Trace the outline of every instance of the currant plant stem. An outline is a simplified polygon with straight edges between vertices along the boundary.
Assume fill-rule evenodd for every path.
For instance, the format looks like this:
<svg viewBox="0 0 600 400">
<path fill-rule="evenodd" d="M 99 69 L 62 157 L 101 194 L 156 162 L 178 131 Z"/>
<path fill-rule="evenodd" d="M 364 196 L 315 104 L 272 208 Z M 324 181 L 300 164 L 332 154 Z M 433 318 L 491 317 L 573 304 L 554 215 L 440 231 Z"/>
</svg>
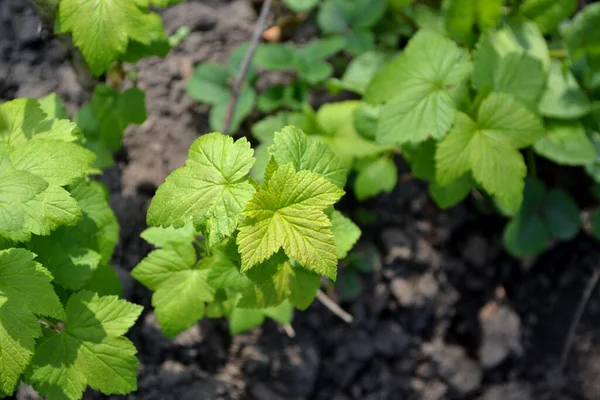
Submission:
<svg viewBox="0 0 600 400">
<path fill-rule="evenodd" d="M 558 371 L 562 371 L 565 367 L 572 344 L 579 324 L 584 311 L 589 300 L 600 278 L 600 269 L 595 268 L 592 276 L 588 282 L 570 326 L 562 352 L 560 362 L 558 367 Z"/>
<path fill-rule="evenodd" d="M 272 0 L 265 0 L 263 3 L 258 20 L 253 33 L 249 47 L 245 55 L 232 90 L 232 95 L 226 112 L 224 124 L 222 131 L 223 134 L 228 134 L 239 98 L 242 86 L 248 72 L 250 65 L 259 43 L 261 37 L 265 29 L 266 19 L 270 11 L 272 4 Z"/>
<path fill-rule="evenodd" d="M 353 323 L 353 316 L 348 313 L 344 310 L 336 303 L 327 296 L 320 288 L 317 292 L 316 297 L 321 303 L 333 313 L 341 319 L 347 323 Z"/>
<path fill-rule="evenodd" d="M 57 324 L 53 322 L 46 318 L 40 317 L 38 322 L 42 323 L 42 324 L 46 325 L 55 331 L 55 332 L 60 333 L 62 330 Z"/>
</svg>

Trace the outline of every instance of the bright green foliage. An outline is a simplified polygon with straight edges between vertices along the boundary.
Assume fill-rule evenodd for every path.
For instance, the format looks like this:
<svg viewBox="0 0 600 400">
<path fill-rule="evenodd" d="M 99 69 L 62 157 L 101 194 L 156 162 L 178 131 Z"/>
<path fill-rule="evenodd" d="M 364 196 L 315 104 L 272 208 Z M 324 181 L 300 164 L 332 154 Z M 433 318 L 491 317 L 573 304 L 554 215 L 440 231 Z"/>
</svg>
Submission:
<svg viewBox="0 0 600 400">
<path fill-rule="evenodd" d="M 593 144 L 586 134 L 584 127 L 579 121 L 561 121 L 551 120 L 546 123 L 547 134 L 536 142 L 534 146 L 536 152 L 541 155 L 559 164 L 572 165 L 586 165 L 594 162 L 597 156 L 596 151 Z"/>
<path fill-rule="evenodd" d="M 330 221 L 323 211 L 341 198 L 344 192 L 321 175 L 311 171 L 304 170 L 296 171 L 293 164 L 287 164 L 278 168 L 269 180 L 253 195 L 244 208 L 243 215 L 248 218 L 241 227 L 237 240 L 242 259 L 242 270 L 247 270 L 268 259 L 281 248 L 289 255 L 306 267 L 332 279 L 336 277 L 337 256 Z"/>
<path fill-rule="evenodd" d="M 568 18 L 577 10 L 578 0 L 525 0 L 519 9 L 521 13 L 536 23 L 543 34 L 550 33 L 555 30 L 562 21 Z"/>
<path fill-rule="evenodd" d="M 66 107 L 62 99 L 55 93 L 51 93 L 38 100 L 38 102 L 42 110 L 49 118 L 64 119 L 68 119 L 68 115 Z"/>
<path fill-rule="evenodd" d="M 36 316 L 45 316 L 60 319 L 64 318 L 64 310 L 50 283 L 52 278 L 48 271 L 38 263 L 34 261 L 35 255 L 27 250 L 13 248 L 6 250 L 0 250 L 0 367 L 0 383 L 2 392 L 11 393 L 15 390 L 21 374 L 29 363 L 34 353 L 36 339 L 42 336 L 42 330 Z"/>
<path fill-rule="evenodd" d="M 516 257 L 536 256 L 545 249 L 551 239 L 568 240 L 575 236 L 579 229 L 580 225 L 579 210 L 577 205 L 567 193 L 559 190 L 547 190 L 539 180 L 529 179 L 525 187 L 523 204 L 518 214 L 507 225 L 504 232 L 504 241 L 506 249 Z"/>
<path fill-rule="evenodd" d="M 540 114 L 546 117 L 561 119 L 577 119 L 582 117 L 589 113 L 591 108 L 591 102 L 582 90 L 571 71 L 563 69 L 561 63 L 557 61 L 553 61 L 550 70 L 547 85 L 539 104 L 539 110 Z"/>
<path fill-rule="evenodd" d="M 210 119 L 210 125 L 213 130 L 217 131 L 222 129 L 225 121 L 225 117 L 231 98 L 232 85 L 236 78 L 237 72 L 247 45 L 240 45 L 229 58 L 227 66 L 222 66 L 212 62 L 205 62 L 198 65 L 194 73 L 187 83 L 187 91 L 190 96 L 198 101 L 211 104 Z M 236 108 L 232 118 L 230 131 L 234 132 L 238 130 L 241 123 L 253 110 L 256 98 L 256 94 L 250 85 L 255 81 L 256 73 L 251 66 L 241 90 Z"/>
<path fill-rule="evenodd" d="M 474 26 L 477 25 L 480 31 L 484 32 L 494 27 L 499 23 L 503 10 L 503 0 L 444 0 L 442 4 L 446 29 L 452 38 L 463 44 L 472 45 L 475 40 Z"/>
<path fill-rule="evenodd" d="M 386 0 L 325 0 L 319 10 L 317 18 L 319 26 L 324 33 L 343 35 L 346 41 L 345 50 L 352 54 L 356 55 L 372 49 L 375 43 L 375 38 L 373 34 L 370 30 L 382 16 L 386 8 Z"/>
<path fill-rule="evenodd" d="M 289 302 L 282 302 L 280 305 L 262 309 L 251 309 L 233 308 L 229 317 L 230 334 L 235 335 L 244 332 L 258 326 L 262 325 L 266 317 L 270 318 L 282 324 L 286 324 L 290 322 L 292 318 L 292 313 L 293 309 Z"/>
<path fill-rule="evenodd" d="M 354 246 L 360 237 L 361 232 L 358 226 L 353 221 L 342 214 L 341 212 L 334 210 L 331 220 L 332 222 L 332 229 L 334 236 L 334 240 L 337 252 L 338 259 L 343 259 L 347 257 L 348 253 Z"/>
<path fill-rule="evenodd" d="M 588 64 L 596 69 L 600 68 L 600 31 L 598 28 L 600 21 L 600 4 L 589 4 L 580 12 L 576 15 L 566 28 L 562 31 L 562 35 L 568 47 L 570 55 L 574 60 L 578 60 L 581 56 L 586 56 Z"/>
<path fill-rule="evenodd" d="M 165 335 L 172 337 L 191 326 L 204 316 L 204 303 L 214 300 L 214 292 L 207 280 L 209 271 L 210 258 L 197 263 L 197 257 L 194 247 L 190 244 L 180 244 L 169 248 L 162 249 L 151 252 L 132 272 L 133 277 L 155 292 L 152 299 L 158 321 Z"/>
<path fill-rule="evenodd" d="M 357 199 L 361 201 L 379 194 L 383 192 L 390 193 L 396 187 L 398 172 L 394 161 L 386 157 L 382 157 L 366 164 L 360 167 L 354 185 L 354 191 Z"/>
<path fill-rule="evenodd" d="M 494 93 L 481 103 L 476 122 L 470 119 L 467 115 L 460 113 L 452 130 L 439 144 L 436 154 L 437 183 L 444 185 L 456 180 L 469 171 L 471 171 L 475 180 L 490 194 L 494 196 L 504 207 L 512 212 L 516 212 L 521 204 L 526 168 L 523 158 L 518 149 L 528 146 L 536 142 L 544 133 L 541 122 L 537 117 L 506 94 Z"/>
<path fill-rule="evenodd" d="M 43 396 L 53 399 L 80 399 L 87 385 L 106 394 L 124 394 L 136 390 L 137 368 L 136 350 L 133 344 L 123 336 L 142 312 L 142 307 L 111 296 L 100 297 L 92 292 L 82 291 L 71 296 L 66 307 L 66 318 L 64 328 L 57 331 L 47 329 L 35 352 L 31 364 L 25 373 L 25 379 Z"/>
<path fill-rule="evenodd" d="M 328 89 L 335 92 L 342 90 L 348 90 L 362 95 L 375 74 L 389 57 L 383 53 L 375 51 L 369 51 L 353 59 L 348 66 L 341 78 L 342 79 L 332 78 L 327 83 Z"/>
<path fill-rule="evenodd" d="M 101 169 L 106 168 L 114 164 L 112 153 L 120 149 L 125 128 L 131 124 L 141 124 L 146 120 L 145 93 L 136 87 L 128 89 L 121 93 L 106 85 L 100 84 L 95 87 L 91 100 L 79 110 L 74 119 L 83 132 L 84 138 L 84 146 L 96 154 L 96 161 L 93 166 Z"/>
<path fill-rule="evenodd" d="M 186 165 L 169 175 L 152 200 L 148 214 L 149 228 L 141 236 L 159 248 L 148 255 L 132 272 L 134 277 L 155 292 L 152 301 L 160 325 L 167 336 L 173 337 L 204 317 L 213 318 L 226 317 L 230 319 L 230 331 L 237 333 L 261 323 L 266 316 L 284 324 L 291 321 L 291 306 L 305 310 L 312 302 L 320 285 L 319 275 L 336 279 L 338 258 L 346 254 L 358 239 L 361 231 L 353 223 L 331 207 L 342 195 L 347 173 L 344 165 L 324 143 L 312 141 L 298 129 L 288 125 L 273 135 L 267 130 L 294 114 L 281 114 L 253 130 L 256 136 L 268 143 L 269 162 L 264 168 L 264 182 L 260 185 L 248 179 L 247 175 L 254 161 L 253 152 L 245 138 L 235 141 L 230 137 L 217 133 L 202 135 L 191 147 Z"/>
<path fill-rule="evenodd" d="M 198 231 L 208 230 L 210 234 L 208 238 L 210 245 L 221 241 L 232 234 L 237 224 L 238 215 L 246 202 L 255 191 L 252 185 L 247 181 L 246 176 L 253 164 L 253 152 L 245 137 L 234 142 L 232 138 L 216 133 L 201 136 L 190 148 L 186 165 L 172 173 L 158 190 L 148 210 L 148 225 L 181 227 L 192 220 Z"/>
<path fill-rule="evenodd" d="M 76 202 L 64 187 L 84 177 L 87 173 L 94 158 L 92 153 L 71 142 L 78 131 L 68 120 L 45 119 L 45 114 L 36 101 L 28 99 L 17 99 L 0 105 L 0 237 L 15 241 L 27 241 L 32 234 L 47 235 L 61 225 L 72 225 L 82 216 Z"/>
<path fill-rule="evenodd" d="M 287 7 L 296 12 L 304 12 L 308 11 L 316 6 L 319 2 L 319 0 L 284 0 L 283 2 Z"/>
<path fill-rule="evenodd" d="M 149 11 L 149 0 L 126 1 L 114 0 L 60 0 L 54 28 L 55 33 L 71 33 L 74 43 L 81 51 L 94 74 L 99 75 L 106 71 L 112 63 L 128 53 L 128 45 L 136 45 L 147 49 L 161 41 L 168 41 L 159 15 Z M 151 2 L 155 5 L 164 5 L 156 2 Z"/>
<path fill-rule="evenodd" d="M 317 84 L 328 78 L 333 72 L 333 67 L 324 60 L 337 53 L 344 48 L 344 40 L 340 37 L 333 37 L 331 38 L 314 40 L 300 49 L 296 49 L 292 45 L 272 43 L 273 44 L 263 44 L 258 47 L 255 57 L 256 64 L 268 70 L 282 70 L 288 68 L 295 68 L 299 79 L 312 85 Z"/>
<path fill-rule="evenodd" d="M 486 57 L 487 52 L 490 51 L 491 42 L 485 40 L 479 44 L 475 57 L 475 67 L 473 73 L 473 84 L 477 90 L 487 89 L 496 92 L 506 93 L 511 95 L 533 111 L 537 111 L 537 105 L 546 83 L 545 75 L 542 63 L 537 59 L 526 53 L 511 52 L 503 56 Z M 491 71 L 491 75 L 487 75 L 487 71 Z"/>
<path fill-rule="evenodd" d="M 489 32 L 481 37 L 477 45 L 477 51 L 475 52 L 473 73 L 471 78 L 473 85 L 476 89 L 481 90 L 487 85 L 491 86 L 495 82 L 498 68 L 502 58 L 514 53 L 527 55 L 541 62 L 543 71 L 547 71 L 550 64 L 547 44 L 541 33 L 535 24 L 531 22 L 510 21 L 494 31 Z M 529 73 L 521 67 L 519 73 L 521 81 Z M 517 66 L 509 64 L 504 67 L 515 68 Z M 514 80 L 508 75 L 504 79 Z M 513 57 L 513 62 L 518 59 Z"/>
<path fill-rule="evenodd" d="M 455 43 L 431 31 L 421 29 L 410 41 L 403 54 L 382 69 L 375 77 L 367 89 L 366 100 L 376 103 L 385 102 L 381 110 L 377 136 L 378 142 L 400 144 L 408 142 L 419 143 L 430 137 L 438 139 L 444 137 L 454 123 L 457 110 L 456 102 L 466 86 L 466 80 L 471 70 L 471 64 L 468 52 L 457 47 Z"/>
</svg>

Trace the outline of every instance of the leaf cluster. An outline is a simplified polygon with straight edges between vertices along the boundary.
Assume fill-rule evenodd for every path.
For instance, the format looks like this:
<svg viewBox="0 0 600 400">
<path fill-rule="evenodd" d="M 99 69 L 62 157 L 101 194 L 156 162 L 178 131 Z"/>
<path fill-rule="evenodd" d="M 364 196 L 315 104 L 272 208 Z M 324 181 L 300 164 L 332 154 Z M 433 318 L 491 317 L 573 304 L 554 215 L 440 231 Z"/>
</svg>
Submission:
<svg viewBox="0 0 600 400">
<path fill-rule="evenodd" d="M 66 110 L 60 98 L 53 94 L 38 101 L 31 99 L 18 99 L 0 104 L 0 333 L 0 394 L 11 395 L 21 379 L 30 384 L 42 395 L 52 399 L 79 399 L 88 385 L 107 394 L 124 394 L 136 389 L 137 363 L 135 347 L 123 336 L 141 312 L 142 308 L 118 299 L 121 290 L 120 283 L 113 268 L 109 264 L 119 233 L 117 221 L 108 204 L 105 189 L 98 183 L 88 179 L 96 155 L 80 145 L 83 136 L 78 126 L 66 119 Z"/>
<path fill-rule="evenodd" d="M 154 292 L 152 300 L 160 326 L 168 337 L 172 337 L 193 325 L 201 318 L 229 317 L 231 333 L 237 333 L 260 324 L 266 316 L 282 323 L 290 323 L 293 308 L 306 309 L 313 300 L 320 285 L 320 276 L 336 280 L 338 259 L 344 257 L 358 239 L 361 230 L 332 206 L 342 197 L 347 172 L 342 161 L 325 144 L 313 141 L 299 129 L 288 125 L 275 134 L 267 150 L 269 157 L 261 185 L 247 176 L 255 161 L 254 152 L 245 138 L 235 140 L 219 133 L 205 134 L 195 141 L 190 148 L 186 165 L 169 175 L 152 200 L 148 213 L 148 224 L 152 226 L 141 235 L 157 248 L 134 269 L 133 276 Z"/>
</svg>

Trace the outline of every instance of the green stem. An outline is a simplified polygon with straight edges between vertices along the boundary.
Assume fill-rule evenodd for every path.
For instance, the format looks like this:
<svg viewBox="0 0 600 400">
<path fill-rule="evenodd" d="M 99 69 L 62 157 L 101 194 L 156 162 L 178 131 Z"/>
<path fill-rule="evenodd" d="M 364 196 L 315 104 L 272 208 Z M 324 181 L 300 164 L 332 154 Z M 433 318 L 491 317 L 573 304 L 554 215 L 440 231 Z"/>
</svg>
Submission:
<svg viewBox="0 0 600 400">
<path fill-rule="evenodd" d="M 549 54 L 551 58 L 560 59 L 564 59 L 568 57 L 568 54 L 566 49 L 562 48 L 559 48 L 555 49 L 549 49 Z"/>
<path fill-rule="evenodd" d="M 39 317 L 39 321 L 44 324 L 48 326 L 52 329 L 58 333 L 62 332 L 62 328 L 56 323 L 48 319 L 43 317 Z"/>
<path fill-rule="evenodd" d="M 537 175 L 537 171 L 535 159 L 535 155 L 534 151 L 532 147 L 529 147 L 526 152 L 528 169 L 530 173 L 531 176 L 536 177 Z"/>
</svg>

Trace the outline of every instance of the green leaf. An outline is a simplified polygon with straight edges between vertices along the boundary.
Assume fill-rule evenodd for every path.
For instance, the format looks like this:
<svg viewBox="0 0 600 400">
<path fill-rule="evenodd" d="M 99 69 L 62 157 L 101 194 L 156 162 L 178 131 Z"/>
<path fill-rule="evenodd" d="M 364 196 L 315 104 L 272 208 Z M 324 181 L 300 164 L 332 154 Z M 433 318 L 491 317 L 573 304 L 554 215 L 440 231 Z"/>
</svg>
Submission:
<svg viewBox="0 0 600 400">
<path fill-rule="evenodd" d="M 476 17 L 477 21 L 480 31 L 485 32 L 490 29 L 495 28 L 498 24 L 502 16 L 504 7 L 504 0 L 476 0 L 477 6 L 476 13 Z"/>
<path fill-rule="evenodd" d="M 436 154 L 436 164 L 437 182 L 442 185 L 452 182 L 471 170 L 475 179 L 490 194 L 496 196 L 497 200 L 510 211 L 515 212 L 519 209 L 522 199 L 526 167 L 522 156 L 517 149 L 531 145 L 545 134 L 541 123 L 537 117 L 506 94 L 494 93 L 483 101 L 479 110 L 477 124 L 464 114 L 460 114 L 450 134 L 439 143 Z"/>
<path fill-rule="evenodd" d="M 63 332 L 48 331 L 36 350 L 30 366 L 27 370 L 25 380 L 34 387 L 40 395 L 53 399 L 80 399 L 87 385 L 105 394 L 126 394 L 137 389 L 137 372 L 138 362 L 135 356 L 136 350 L 133 344 L 123 336 L 142 312 L 142 307 L 119 299 L 115 296 L 100 297 L 92 292 L 82 291 L 71 296 L 67 304 L 65 326 Z"/>
<path fill-rule="evenodd" d="M 537 24 L 543 34 L 548 34 L 555 30 L 562 21 L 568 18 L 576 11 L 578 4 L 578 0 L 526 0 L 520 7 L 520 12 Z"/>
<path fill-rule="evenodd" d="M 73 183 L 81 178 L 85 176 L 95 158 L 93 153 L 74 143 L 70 143 L 57 140 L 43 139 L 35 139 L 16 149 L 9 155 L 13 166 L 16 170 L 29 172 L 42 178 L 51 185 L 56 186 L 64 186 Z"/>
<path fill-rule="evenodd" d="M 231 335 L 236 335 L 242 333 L 251 329 L 258 326 L 262 325 L 265 319 L 265 315 L 261 310 L 234 308 L 229 316 L 229 329 Z"/>
<path fill-rule="evenodd" d="M 493 82 L 495 74 L 501 59 L 512 53 L 525 54 L 536 59 L 542 63 L 544 73 L 549 70 L 550 64 L 550 58 L 546 41 L 534 22 L 514 20 L 506 23 L 496 30 L 482 35 L 477 45 L 477 50 L 474 56 L 474 64 L 473 73 L 471 79 L 474 87 L 479 90 Z M 522 70 L 520 74 L 524 74 L 527 72 Z"/>
<path fill-rule="evenodd" d="M 78 230 L 67 227 L 61 227 L 55 231 L 49 236 L 33 236 L 28 246 L 29 249 L 37 254 L 41 263 L 51 272 L 56 282 L 67 289 L 76 290 L 81 289 L 92 277 L 101 260 L 101 254 L 88 248 L 84 248 L 79 245 L 79 234 Z"/>
<path fill-rule="evenodd" d="M 381 17 L 385 11 L 386 5 L 386 0 L 325 0 L 321 6 L 317 18 L 318 23 L 323 32 L 328 33 L 343 33 L 349 30 L 360 28 L 368 28 L 374 25 Z"/>
<path fill-rule="evenodd" d="M 197 264 L 197 257 L 194 248 L 191 244 L 181 245 L 153 251 L 132 270 L 132 276 L 154 292 L 152 302 L 160 326 L 166 336 L 171 338 L 195 324 L 204 314 L 205 303 L 213 301 L 214 297 L 214 290 L 208 282 L 209 268 L 202 268 L 202 264 Z"/>
<path fill-rule="evenodd" d="M 564 71 L 559 61 L 553 61 L 550 70 L 545 92 L 543 94 L 539 104 L 539 110 L 540 114 L 546 117 L 562 119 L 578 119 L 584 116 L 590 112 L 591 106 L 590 101 L 580 87 L 570 70 Z"/>
<path fill-rule="evenodd" d="M 88 291 L 94 292 L 100 296 L 114 296 L 123 297 L 123 290 L 121 282 L 114 267 L 107 264 L 101 263 L 95 270 L 92 277 L 82 289 Z"/>
<path fill-rule="evenodd" d="M 68 119 L 68 115 L 66 107 L 62 99 L 55 93 L 51 93 L 38 100 L 40 106 L 42 110 L 49 118 L 64 119 Z"/>
<path fill-rule="evenodd" d="M 390 159 L 385 157 L 377 159 L 373 162 L 369 163 L 360 169 L 354 184 L 354 191 L 356 196 L 359 201 L 375 196 L 383 192 L 390 193 L 396 187 L 398 172 L 395 163 Z"/>
<path fill-rule="evenodd" d="M 188 81 L 186 86 L 188 94 L 197 101 L 213 104 L 218 104 L 229 99 L 231 92 L 229 84 L 230 75 L 227 69 L 213 62 L 205 62 L 198 65 L 192 76 Z"/>
<path fill-rule="evenodd" d="M 151 13 L 143 2 L 130 1 L 126 2 L 115 0 L 103 0 L 100 4 L 94 0 L 62 0 L 59 4 L 54 29 L 55 33 L 71 33 L 75 45 L 80 49 L 92 72 L 96 75 L 100 75 L 127 50 L 127 44 L 131 39 L 146 45 L 151 44 L 157 26 L 163 27 L 158 14 Z"/>
<path fill-rule="evenodd" d="M 293 47 L 287 44 L 275 43 L 271 43 L 267 44 L 260 44 L 255 53 L 254 60 L 256 64 L 268 70 L 273 70 L 275 71 L 280 70 L 294 66 L 296 51 Z"/>
<path fill-rule="evenodd" d="M 593 163 L 597 157 L 595 148 L 593 144 L 586 134 L 584 127 L 580 122 L 576 121 L 571 122 L 554 120 L 546 122 L 546 127 L 547 135 L 537 141 L 534 146 L 536 152 L 546 158 L 563 165 L 583 165 Z"/>
<path fill-rule="evenodd" d="M 162 247 L 162 248 L 175 246 L 179 244 L 188 244 L 192 242 L 196 234 L 193 224 L 189 222 L 181 228 L 175 228 L 171 226 L 165 228 L 163 227 L 150 227 L 143 231 L 140 235 L 144 240 L 156 247 Z"/>
<path fill-rule="evenodd" d="M 308 11 L 316 6 L 319 2 L 319 0 L 284 0 L 284 4 L 293 11 L 298 12 L 304 12 Z"/>
<path fill-rule="evenodd" d="M 348 66 L 341 79 L 330 79 L 327 84 L 328 88 L 334 88 L 340 90 L 348 90 L 360 94 L 364 94 L 365 90 L 376 73 L 388 58 L 386 54 L 375 51 L 371 51 L 360 55 L 352 60 Z"/>
<path fill-rule="evenodd" d="M 534 58 L 526 53 L 518 53 L 514 52 L 498 58 L 494 57 L 487 61 L 496 63 L 496 65 L 490 66 L 480 57 L 485 57 L 485 54 L 480 56 L 476 55 L 476 68 L 473 74 L 474 78 L 479 75 L 479 69 L 492 69 L 491 81 L 485 81 L 478 80 L 473 82 L 480 91 L 487 87 L 495 92 L 500 92 L 510 94 L 531 110 L 536 111 L 540 97 L 545 87 L 546 81 L 542 63 L 538 59 Z M 483 45 L 479 47 L 478 52 L 484 51 Z"/>
<path fill-rule="evenodd" d="M 315 273 L 301 266 L 295 265 L 293 269 L 293 273 L 290 276 L 290 281 L 289 285 L 290 290 L 289 299 L 290 303 L 295 307 L 301 310 L 306 310 L 312 303 L 316 296 L 316 294 L 321 285 L 320 277 Z"/>
<path fill-rule="evenodd" d="M 332 224 L 331 230 L 333 231 L 335 244 L 338 258 L 341 259 L 345 258 L 361 236 L 361 229 L 350 219 L 344 216 L 341 212 L 334 210 L 331 220 Z"/>
<path fill-rule="evenodd" d="M 242 259 L 242 271 L 246 271 L 273 255 L 282 247 L 288 256 L 295 258 L 300 264 L 329 278 L 335 279 L 336 274 L 337 258 L 333 234 L 331 230 L 331 223 L 323 211 L 340 199 L 344 192 L 334 184 L 316 173 L 309 171 L 300 171 L 296 172 L 292 164 L 286 164 L 275 171 L 270 179 L 249 200 L 243 212 L 247 219 L 240 228 L 237 241 Z"/>
<path fill-rule="evenodd" d="M 34 261 L 35 255 L 27 250 L 14 248 L 0 251 L 0 388 L 4 393 L 12 394 L 18 384 L 20 376 L 33 356 L 35 345 L 35 340 L 42 335 L 41 327 L 37 320 L 36 314 L 57 318 L 64 318 L 64 311 L 50 283 L 52 278 L 46 269 Z"/>
<path fill-rule="evenodd" d="M 473 28 L 475 21 L 477 7 L 477 3 L 472 0 L 444 0 L 442 6 L 445 16 L 446 28 L 452 37 L 459 42 L 470 45 L 474 40 L 474 35 Z"/>
<path fill-rule="evenodd" d="M 24 144 L 31 139 L 46 116 L 37 102 L 31 99 L 17 99 L 0 104 L 0 142 L 13 147 L 17 147 Z"/>
<path fill-rule="evenodd" d="M 464 200 L 468 195 L 473 185 L 472 179 L 467 173 L 460 178 L 445 185 L 441 185 L 435 182 L 431 183 L 429 186 L 429 193 L 439 208 L 446 209 L 452 207 Z"/>
<path fill-rule="evenodd" d="M 327 145 L 319 142 L 310 142 L 308 137 L 300 130 L 292 126 L 286 126 L 278 132 L 275 135 L 273 144 L 269 147 L 269 153 L 276 161 L 280 165 L 291 163 L 297 171 L 311 171 L 319 174 L 341 188 L 345 185 L 347 174 L 347 170 L 342 162 Z"/>
<path fill-rule="evenodd" d="M 377 103 L 387 101 L 381 110 L 377 138 L 380 143 L 391 143 L 422 142 L 430 136 L 439 139 L 446 135 L 453 123 L 456 115 L 456 107 L 452 94 L 463 85 L 471 70 L 471 65 L 468 52 L 457 47 L 454 42 L 431 31 L 421 30 L 410 40 L 404 54 L 384 68 L 377 74 L 367 89 L 366 96 L 368 101 Z"/>
<path fill-rule="evenodd" d="M 589 4 L 581 10 L 561 32 L 569 50 L 572 59 L 576 60 L 580 57 L 585 55 L 593 68 L 600 68 L 600 33 L 598 29 L 600 22 L 600 4 Z"/>
<path fill-rule="evenodd" d="M 513 255 L 518 257 L 535 256 L 544 250 L 551 238 L 555 238 L 559 240 L 569 240 L 575 236 L 580 227 L 579 209 L 573 199 L 563 191 L 557 190 L 547 191 L 542 183 L 534 179 L 529 179 L 525 188 L 523 206 L 517 215 L 506 227 L 504 234 L 504 242 L 507 249 Z"/>
<path fill-rule="evenodd" d="M 205 225 L 211 234 L 207 239 L 210 245 L 220 242 L 226 237 L 230 236 L 236 228 L 238 215 L 254 192 L 252 185 L 245 179 L 254 161 L 253 151 L 245 137 L 234 142 L 232 138 L 218 133 L 210 133 L 202 136 L 195 141 L 190 148 L 186 165 L 170 174 L 159 188 L 150 205 L 147 218 L 149 225 L 167 227 L 171 225 L 178 228 L 193 220 L 196 230 L 201 231 Z"/>
</svg>

